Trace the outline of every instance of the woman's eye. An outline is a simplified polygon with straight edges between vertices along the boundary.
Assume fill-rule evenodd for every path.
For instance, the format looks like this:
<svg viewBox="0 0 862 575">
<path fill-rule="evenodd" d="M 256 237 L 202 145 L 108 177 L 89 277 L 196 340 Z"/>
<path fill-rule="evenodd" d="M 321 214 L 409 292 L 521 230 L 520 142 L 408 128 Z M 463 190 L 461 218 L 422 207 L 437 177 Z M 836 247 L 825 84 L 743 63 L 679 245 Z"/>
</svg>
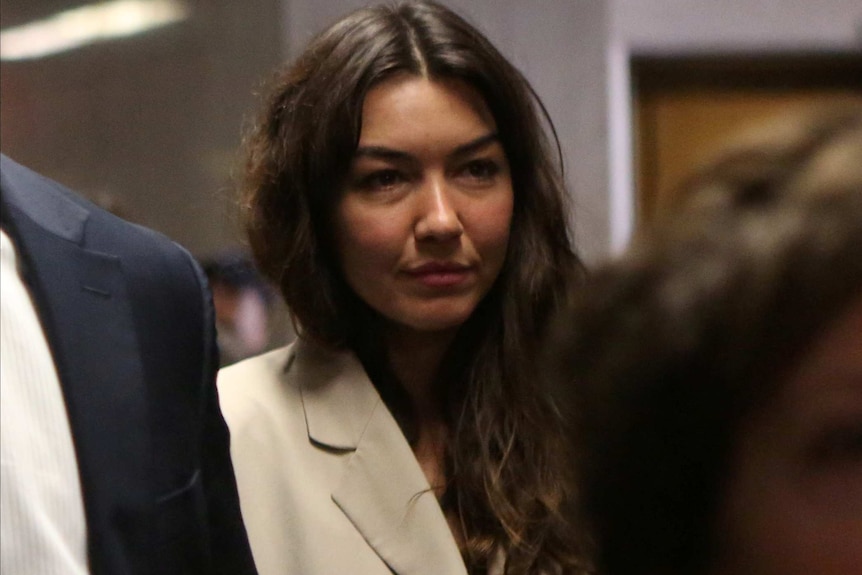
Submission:
<svg viewBox="0 0 862 575">
<path fill-rule="evenodd" d="M 359 179 L 359 188 L 370 191 L 391 189 L 404 181 L 404 177 L 396 170 L 378 170 Z"/>
<path fill-rule="evenodd" d="M 500 170 L 498 164 L 491 160 L 473 160 L 466 164 L 463 170 L 463 174 L 471 179 L 481 182 L 487 182 L 493 180 Z"/>
</svg>

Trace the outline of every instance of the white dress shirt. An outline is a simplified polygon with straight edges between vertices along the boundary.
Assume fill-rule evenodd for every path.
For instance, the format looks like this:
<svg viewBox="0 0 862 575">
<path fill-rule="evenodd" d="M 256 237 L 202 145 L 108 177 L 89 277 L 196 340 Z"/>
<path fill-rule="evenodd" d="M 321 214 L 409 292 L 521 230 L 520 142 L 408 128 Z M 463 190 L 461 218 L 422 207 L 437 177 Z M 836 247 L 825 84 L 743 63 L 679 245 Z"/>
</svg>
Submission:
<svg viewBox="0 0 862 575">
<path fill-rule="evenodd" d="M 56 369 L 31 296 L 19 273 L 15 246 L 4 230 L 0 230 L 0 383 L 0 571 L 4 575 L 88 575 L 86 525 L 78 468 L 68 418 Z"/>
</svg>

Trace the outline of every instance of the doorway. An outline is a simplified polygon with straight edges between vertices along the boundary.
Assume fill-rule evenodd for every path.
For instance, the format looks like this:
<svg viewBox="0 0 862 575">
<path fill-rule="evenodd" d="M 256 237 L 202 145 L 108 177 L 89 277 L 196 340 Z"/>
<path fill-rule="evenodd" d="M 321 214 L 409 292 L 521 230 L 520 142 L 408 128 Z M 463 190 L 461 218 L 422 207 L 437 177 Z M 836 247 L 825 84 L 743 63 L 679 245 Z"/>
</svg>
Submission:
<svg viewBox="0 0 862 575">
<path fill-rule="evenodd" d="M 695 167 L 714 154 L 726 138 L 748 124 L 806 107 L 857 98 L 862 102 L 862 55 L 834 54 L 803 55 L 696 57 L 634 57 L 632 61 L 635 130 L 636 228 L 648 224 L 677 200 L 680 185 Z"/>
</svg>

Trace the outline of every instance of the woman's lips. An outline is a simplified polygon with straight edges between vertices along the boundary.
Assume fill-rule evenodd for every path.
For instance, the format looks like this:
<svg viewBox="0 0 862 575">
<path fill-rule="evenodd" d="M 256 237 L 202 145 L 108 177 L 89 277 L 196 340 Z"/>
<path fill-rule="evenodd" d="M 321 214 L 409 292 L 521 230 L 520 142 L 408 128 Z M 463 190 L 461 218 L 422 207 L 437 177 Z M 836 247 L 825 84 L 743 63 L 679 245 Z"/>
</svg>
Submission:
<svg viewBox="0 0 862 575">
<path fill-rule="evenodd" d="M 454 263 L 440 263 L 434 262 L 425 264 L 410 269 L 406 272 L 416 280 L 427 287 L 438 288 L 455 287 L 465 282 L 474 268 L 470 266 Z"/>
</svg>

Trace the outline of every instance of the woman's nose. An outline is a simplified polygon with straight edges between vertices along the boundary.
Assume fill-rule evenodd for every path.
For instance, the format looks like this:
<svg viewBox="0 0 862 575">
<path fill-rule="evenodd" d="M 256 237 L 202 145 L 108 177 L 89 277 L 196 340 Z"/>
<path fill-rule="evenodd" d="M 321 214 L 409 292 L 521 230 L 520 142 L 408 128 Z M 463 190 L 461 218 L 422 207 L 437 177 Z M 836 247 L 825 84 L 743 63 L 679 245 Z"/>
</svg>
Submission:
<svg viewBox="0 0 862 575">
<path fill-rule="evenodd" d="M 419 204 L 419 216 L 416 223 L 415 230 L 416 238 L 420 240 L 448 240 L 460 237 L 463 232 L 463 227 L 457 210 L 453 202 L 452 193 L 444 178 L 435 178 L 426 183 L 420 193 Z"/>
</svg>

